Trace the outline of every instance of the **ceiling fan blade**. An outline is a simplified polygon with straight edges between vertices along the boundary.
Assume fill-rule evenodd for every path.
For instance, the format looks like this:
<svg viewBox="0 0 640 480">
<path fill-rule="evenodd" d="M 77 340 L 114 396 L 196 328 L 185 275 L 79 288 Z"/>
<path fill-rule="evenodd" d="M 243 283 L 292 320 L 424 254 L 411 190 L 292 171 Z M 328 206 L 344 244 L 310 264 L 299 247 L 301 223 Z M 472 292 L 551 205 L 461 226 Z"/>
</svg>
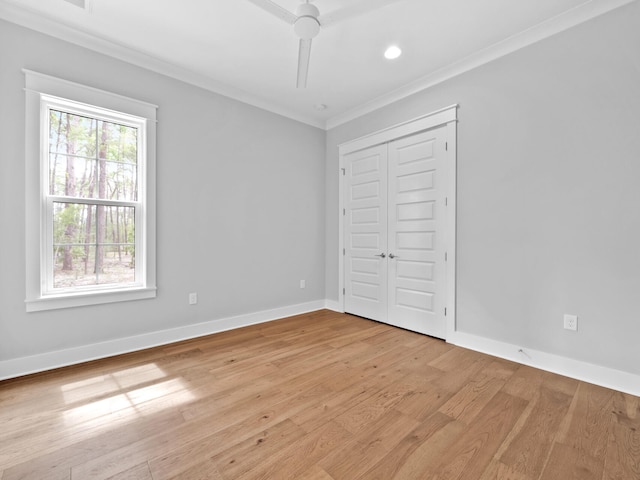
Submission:
<svg viewBox="0 0 640 480">
<path fill-rule="evenodd" d="M 322 27 L 327 27 L 332 26 L 335 24 L 363 14 L 403 0 L 360 0 L 348 6 L 327 14 L 319 16 L 318 20 Z"/>
<path fill-rule="evenodd" d="M 270 0 L 247 0 L 250 2 L 269 13 L 279 18 L 289 24 L 294 24 L 297 19 L 296 15 L 284 8 Z"/>
<path fill-rule="evenodd" d="M 310 57 L 312 40 L 310 39 L 300 39 L 299 46 L 298 72 L 297 77 L 297 88 L 306 88 Z"/>
<path fill-rule="evenodd" d="M 86 8 L 86 4 L 85 0 L 64 0 L 80 8 L 84 9 Z"/>
</svg>

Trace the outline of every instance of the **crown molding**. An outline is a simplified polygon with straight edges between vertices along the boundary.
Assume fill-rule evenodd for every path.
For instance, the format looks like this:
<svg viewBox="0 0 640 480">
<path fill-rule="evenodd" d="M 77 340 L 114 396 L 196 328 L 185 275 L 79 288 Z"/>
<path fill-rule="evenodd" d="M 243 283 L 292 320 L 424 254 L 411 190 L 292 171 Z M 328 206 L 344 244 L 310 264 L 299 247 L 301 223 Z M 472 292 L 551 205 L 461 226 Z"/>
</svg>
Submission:
<svg viewBox="0 0 640 480">
<path fill-rule="evenodd" d="M 302 115 L 244 91 L 178 66 L 142 52 L 137 51 L 126 46 L 100 37 L 94 34 L 76 29 L 62 24 L 45 17 L 30 9 L 12 4 L 6 0 L 0 0 L 0 18 L 7 21 L 114 58 L 204 89 L 238 101 L 321 129 L 325 128 L 324 122 L 311 117 Z"/>
<path fill-rule="evenodd" d="M 483 49 L 404 86 L 381 96 L 371 101 L 328 119 L 325 125 L 327 131 L 417 93 L 444 82 L 459 75 L 561 32 L 638 0 L 591 0 L 574 8 L 501 41 Z"/>
<path fill-rule="evenodd" d="M 250 105 L 314 127 L 329 130 L 446 81 L 459 75 L 594 18 L 639 0 L 591 0 L 548 20 L 481 50 L 406 85 L 349 110 L 324 120 L 305 115 L 200 74 L 95 35 L 61 24 L 39 14 L 32 10 L 15 4 L 8 0 L 0 0 L 0 18 L 10 22 L 89 49 L 146 69 Z"/>
</svg>

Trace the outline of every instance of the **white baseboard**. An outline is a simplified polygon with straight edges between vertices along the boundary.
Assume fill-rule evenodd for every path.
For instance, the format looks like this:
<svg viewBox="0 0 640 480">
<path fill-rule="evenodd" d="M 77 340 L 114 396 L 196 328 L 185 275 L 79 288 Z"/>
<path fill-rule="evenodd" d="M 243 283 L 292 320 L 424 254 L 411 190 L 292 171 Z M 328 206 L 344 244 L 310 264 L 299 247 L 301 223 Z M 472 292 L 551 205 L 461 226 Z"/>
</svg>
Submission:
<svg viewBox="0 0 640 480">
<path fill-rule="evenodd" d="M 326 299 L 324 302 L 324 308 L 330 310 L 337 312 L 343 313 L 344 311 L 339 301 L 331 300 Z"/>
<path fill-rule="evenodd" d="M 600 366 L 569 358 L 498 341 L 487 338 L 456 331 L 452 338 L 447 338 L 448 342 L 458 346 L 512 361 L 583 381 L 634 395 L 640 397 L 640 375 Z"/>
<path fill-rule="evenodd" d="M 340 302 L 332 300 L 320 300 L 221 319 L 104 342 L 30 356 L 0 361 L 0 380 L 7 379 L 89 361 L 176 342 L 291 316 L 319 310 L 324 308 L 338 312 L 343 311 Z M 462 332 L 455 332 L 447 341 L 451 344 L 573 378 L 634 395 L 640 397 L 640 376 L 630 373 L 523 347 Z"/>
<path fill-rule="evenodd" d="M 212 334 L 224 331 L 318 310 L 325 308 L 325 300 L 319 300 L 310 302 L 216 320 L 124 338 L 30 356 L 0 361 L 0 380 L 12 378 L 121 354 L 172 343 L 188 339 Z"/>
</svg>

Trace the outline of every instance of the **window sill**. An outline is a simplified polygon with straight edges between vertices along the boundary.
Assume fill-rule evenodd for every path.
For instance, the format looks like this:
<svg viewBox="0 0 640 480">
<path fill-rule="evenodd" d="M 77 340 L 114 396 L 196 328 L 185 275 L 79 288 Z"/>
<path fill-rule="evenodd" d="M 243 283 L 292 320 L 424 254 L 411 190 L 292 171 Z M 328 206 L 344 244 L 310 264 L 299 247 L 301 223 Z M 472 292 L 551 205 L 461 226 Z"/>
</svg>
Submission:
<svg viewBox="0 0 640 480">
<path fill-rule="evenodd" d="M 26 312 L 33 312 L 76 307 L 81 306 L 87 306 L 127 301 L 156 298 L 156 287 L 146 287 L 133 289 L 97 292 L 40 297 L 26 300 Z"/>
</svg>

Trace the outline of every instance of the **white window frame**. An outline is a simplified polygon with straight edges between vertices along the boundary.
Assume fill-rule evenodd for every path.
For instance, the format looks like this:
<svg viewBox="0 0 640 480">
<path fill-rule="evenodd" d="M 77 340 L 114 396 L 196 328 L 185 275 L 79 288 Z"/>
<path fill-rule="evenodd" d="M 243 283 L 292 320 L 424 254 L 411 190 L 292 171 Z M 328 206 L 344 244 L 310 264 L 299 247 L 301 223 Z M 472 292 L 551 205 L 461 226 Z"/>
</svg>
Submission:
<svg viewBox="0 0 640 480">
<path fill-rule="evenodd" d="M 26 235 L 26 308 L 29 312 L 152 298 L 156 296 L 156 228 L 155 224 L 156 114 L 157 106 L 97 89 L 28 70 L 23 70 L 25 75 L 26 95 L 25 149 L 26 189 L 25 209 Z M 49 114 L 50 109 L 61 110 L 138 128 L 138 198 L 134 201 L 119 202 L 107 201 L 106 205 L 135 206 L 135 240 L 136 262 L 135 282 L 131 284 L 53 289 L 52 228 L 52 202 L 68 199 L 48 194 Z M 73 198 L 74 203 L 105 204 L 99 199 L 84 200 Z"/>
</svg>

